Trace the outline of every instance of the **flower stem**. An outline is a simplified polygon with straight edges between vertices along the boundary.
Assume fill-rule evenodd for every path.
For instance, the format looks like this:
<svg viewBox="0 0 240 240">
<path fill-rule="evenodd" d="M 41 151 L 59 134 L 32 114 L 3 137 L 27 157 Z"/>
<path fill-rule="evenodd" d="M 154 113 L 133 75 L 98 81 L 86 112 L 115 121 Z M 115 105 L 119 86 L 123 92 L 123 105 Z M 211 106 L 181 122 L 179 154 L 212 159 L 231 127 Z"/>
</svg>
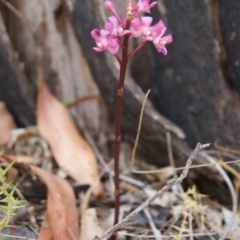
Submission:
<svg viewBox="0 0 240 240">
<path fill-rule="evenodd" d="M 143 47 L 146 42 L 147 41 L 142 41 L 132 52 L 128 54 L 127 58 L 130 59 L 131 56 L 133 55 L 139 50 Z"/>
<path fill-rule="evenodd" d="M 118 85 L 116 100 L 115 117 L 115 133 L 114 154 L 114 170 L 115 174 L 114 178 L 115 186 L 115 193 L 114 191 L 115 199 L 115 210 L 114 225 L 118 223 L 119 214 L 120 202 L 119 180 L 119 156 L 120 152 L 121 134 L 121 126 L 122 106 L 122 102 L 124 91 L 124 84 L 127 67 L 128 61 L 128 47 L 129 35 L 125 35 L 124 38 L 122 50 L 122 59 L 120 65 L 120 71 Z M 116 238 L 116 231 L 112 236 L 111 240 L 115 240 Z"/>
</svg>

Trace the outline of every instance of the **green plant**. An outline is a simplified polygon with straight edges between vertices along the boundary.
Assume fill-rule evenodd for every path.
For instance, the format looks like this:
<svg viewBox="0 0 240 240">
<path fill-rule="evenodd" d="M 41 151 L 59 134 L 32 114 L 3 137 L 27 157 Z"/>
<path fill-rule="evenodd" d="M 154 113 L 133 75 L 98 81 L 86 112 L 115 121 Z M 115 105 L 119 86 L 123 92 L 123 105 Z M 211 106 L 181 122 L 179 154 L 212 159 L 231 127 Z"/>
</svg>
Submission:
<svg viewBox="0 0 240 240">
<path fill-rule="evenodd" d="M 21 207 L 22 201 L 18 199 L 14 196 L 14 193 L 17 187 L 13 185 L 12 182 L 8 183 L 6 179 L 6 175 L 8 170 L 12 167 L 12 163 L 6 168 L 4 169 L 0 167 L 0 214 L 0 234 L 4 228 L 9 227 L 9 225 L 8 224 L 11 216 L 14 215 L 15 211 L 17 208 Z"/>
</svg>

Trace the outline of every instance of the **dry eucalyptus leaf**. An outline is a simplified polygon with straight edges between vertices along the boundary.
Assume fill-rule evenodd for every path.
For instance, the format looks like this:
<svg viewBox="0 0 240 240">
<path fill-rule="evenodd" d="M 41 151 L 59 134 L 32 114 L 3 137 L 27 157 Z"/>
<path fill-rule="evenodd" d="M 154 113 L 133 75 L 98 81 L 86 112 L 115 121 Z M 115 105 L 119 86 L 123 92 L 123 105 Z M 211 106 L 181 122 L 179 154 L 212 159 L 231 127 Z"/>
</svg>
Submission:
<svg viewBox="0 0 240 240">
<path fill-rule="evenodd" d="M 100 226 L 99 227 L 97 216 L 96 209 L 92 208 L 89 208 L 85 210 L 83 216 L 82 214 L 81 227 L 81 235 L 80 240 L 92 240 L 96 235 L 99 236 L 103 233 L 103 232 Z"/>
<path fill-rule="evenodd" d="M 12 116 L 7 109 L 5 103 L 1 101 L 0 102 L 0 133 L 1 131 L 0 138 L 0 145 L 3 145 L 7 143 L 10 139 L 10 132 L 11 130 L 16 128 L 16 125 Z"/>
<path fill-rule="evenodd" d="M 40 73 L 39 76 L 39 85 L 37 105 L 37 123 L 40 133 L 48 142 L 55 158 L 60 167 L 70 176 L 79 183 L 93 185 L 99 174 L 97 170 L 97 160 L 93 151 L 83 138 L 82 138 L 74 125 L 72 120 L 66 108 L 52 95 L 44 81 Z M 93 191 L 95 195 L 104 195 L 102 184 L 100 182 Z"/>
<path fill-rule="evenodd" d="M 78 222 L 78 210 L 76 206 L 74 193 L 71 187 L 67 181 L 63 179 L 57 177 L 50 173 L 46 172 L 40 168 L 30 165 L 31 171 L 35 174 L 46 184 L 47 188 L 47 208 L 44 221 L 43 221 L 39 235 L 37 240 L 44 240 L 48 239 L 57 240 L 72 240 L 74 235 L 74 239 L 78 239 L 80 234 Z"/>
</svg>

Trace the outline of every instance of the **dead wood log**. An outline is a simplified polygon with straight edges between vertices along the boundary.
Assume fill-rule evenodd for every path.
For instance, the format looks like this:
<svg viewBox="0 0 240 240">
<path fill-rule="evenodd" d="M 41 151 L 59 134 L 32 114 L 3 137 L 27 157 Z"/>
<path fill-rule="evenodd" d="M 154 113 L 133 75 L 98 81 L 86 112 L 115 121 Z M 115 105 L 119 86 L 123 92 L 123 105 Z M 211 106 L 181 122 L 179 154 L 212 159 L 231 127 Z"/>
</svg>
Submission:
<svg viewBox="0 0 240 240">
<path fill-rule="evenodd" d="M 41 0 L 39 1 L 17 0 L 8 1 L 15 10 L 10 9 L 4 4 L 0 5 L 7 31 L 10 37 L 15 50 L 18 54 L 24 67 L 24 70 L 28 79 L 28 84 L 31 88 L 32 94 L 27 96 L 29 100 L 35 102 L 34 96 L 37 90 L 37 76 L 38 62 L 42 63 L 44 72 L 44 76 L 49 87 L 56 97 L 65 102 L 71 102 L 80 97 L 91 95 L 99 95 L 98 89 L 93 79 L 86 62 L 82 54 L 81 48 L 77 41 L 69 20 L 65 13 L 62 9 L 61 0 L 53 0 L 49 1 Z M 93 100 L 84 103 L 75 107 L 72 112 L 77 123 L 81 122 L 77 120 L 81 117 L 82 121 L 86 123 L 93 136 L 97 138 L 102 130 L 102 126 L 101 122 L 102 116 L 100 103 Z"/>
<path fill-rule="evenodd" d="M 118 69 L 116 61 L 108 53 L 104 52 L 96 54 L 91 50 L 95 43 L 90 36 L 90 31 L 95 28 L 101 28 L 106 17 L 103 7 L 100 1 L 77 0 L 73 2 L 69 1 L 64 1 L 64 6 L 67 11 L 78 40 L 83 50 L 83 55 L 85 56 L 94 78 L 109 109 L 111 119 L 113 120 Z M 173 152 L 177 166 L 183 165 L 191 151 L 185 140 L 185 134 L 178 126 L 161 115 L 155 110 L 150 102 L 148 102 L 146 108 L 143 120 L 141 136 L 139 142 L 139 150 L 149 161 L 155 163 L 159 166 L 163 166 L 168 164 L 166 137 L 166 133 L 170 132 L 172 136 Z M 123 134 L 123 138 L 133 144 L 135 138 L 141 105 L 144 95 L 140 88 L 134 82 L 129 75 L 126 80 L 123 104 L 123 119 L 122 124 Z M 218 176 L 211 168 L 202 170 L 192 171 L 192 176 L 200 179 L 204 177 L 207 185 L 203 186 L 203 191 L 208 193 L 213 196 L 220 198 L 220 201 L 228 202 L 229 199 L 218 193 L 223 192 L 228 192 L 225 185 L 218 179 Z M 203 159 L 198 158 L 198 162 L 203 162 Z M 166 90 L 165 95 L 169 94 Z M 173 55 L 176 57 L 177 53 Z M 219 187 L 215 189 L 216 185 Z"/>
<path fill-rule="evenodd" d="M 156 19 L 163 18 L 167 24 L 169 30 L 173 35 L 174 42 L 168 47 L 169 53 L 165 58 L 160 57 L 153 46 L 149 45 L 148 48 L 149 56 L 147 60 L 151 68 L 150 73 L 151 78 L 156 95 L 156 105 L 162 114 L 182 128 L 186 134 L 188 142 L 192 148 L 197 141 L 204 142 L 213 142 L 217 139 L 232 145 L 236 144 L 240 131 L 239 125 L 240 123 L 239 99 L 235 98 L 239 83 L 239 71 L 240 67 L 236 66 L 239 56 L 239 45 L 237 40 L 239 34 L 231 27 L 233 22 L 237 24 L 239 21 L 236 16 L 239 3 L 226 1 L 220 1 L 219 5 L 220 9 L 220 24 L 217 13 L 217 6 L 212 3 L 218 1 L 195 1 L 187 0 L 181 1 L 173 0 L 171 1 L 160 1 L 159 8 L 154 10 L 154 15 Z M 228 58 L 226 63 L 228 66 L 229 74 L 236 77 L 227 78 L 224 67 L 222 64 L 222 52 L 225 46 L 222 46 L 220 36 L 222 31 Z M 234 42 L 228 37 L 233 31 L 237 34 Z M 230 89 L 228 81 L 235 87 Z"/>
<path fill-rule="evenodd" d="M 94 28 L 101 28 L 106 17 L 102 2 L 98 0 L 89 1 L 85 0 L 63 0 L 63 6 L 60 0 L 43 1 L 8 0 L 20 13 L 20 18 L 5 6 L 1 6 L 5 24 L 13 45 L 25 67 L 26 76 L 33 87 L 37 74 L 37 61 L 41 60 L 43 62 L 45 77 L 54 94 L 63 100 L 70 101 L 77 97 L 98 92 L 94 82 L 95 81 L 109 110 L 111 121 L 113 121 L 118 70 L 116 61 L 107 53 L 95 53 L 92 49 L 95 43 L 90 36 L 90 31 Z M 145 75 L 151 79 L 143 79 L 142 74 L 138 74 L 136 81 L 159 83 L 163 85 L 163 91 L 162 99 L 166 113 L 162 111 L 168 118 L 173 120 L 185 130 L 190 143 L 196 141 L 206 142 L 211 134 L 206 132 L 211 130 L 215 137 L 229 113 L 228 128 L 229 132 L 227 140 L 232 141 L 236 135 L 230 127 L 234 125 L 235 110 L 223 108 L 232 104 L 231 97 L 222 81 L 217 79 L 221 76 L 221 71 L 212 51 L 213 45 L 209 39 L 207 56 L 203 56 L 195 60 L 193 54 L 201 54 L 203 51 L 200 40 L 195 50 L 194 39 L 198 39 L 201 29 L 209 38 L 213 38 L 210 21 L 204 22 L 200 15 L 206 16 L 207 7 L 198 3 L 193 8 L 200 6 L 197 16 L 201 21 L 192 26 L 186 25 L 189 21 L 193 21 L 194 11 L 190 15 L 183 12 L 181 22 L 177 24 L 178 16 L 176 7 L 181 4 L 181 9 L 185 9 L 187 4 L 175 2 L 176 6 L 169 2 L 163 5 L 163 1 L 159 1 L 160 10 L 164 14 L 171 31 L 176 37 L 176 45 L 170 45 L 168 58 L 153 53 L 152 47 L 147 46 L 143 57 L 147 63 L 138 64 L 135 62 L 135 73 L 150 63 L 151 71 Z M 175 124 L 164 117 L 155 110 L 150 102 L 147 102 L 138 149 L 145 156 L 147 160 L 160 166 L 168 165 L 166 135 L 169 131 L 172 137 L 173 153 L 177 166 L 183 166 L 191 151 L 185 140 L 185 133 Z M 131 143 L 135 140 L 140 110 L 144 95 L 141 89 L 133 80 L 130 73 L 127 77 L 123 108 L 123 139 Z M 204 178 L 203 192 L 208 193 L 222 201 L 228 202 L 226 186 L 219 180 L 212 168 L 207 169 L 191 171 L 191 177 L 199 180 Z M 89 122 L 88 127 L 94 128 L 95 136 L 101 129 L 99 104 L 90 104 L 83 107 L 78 114 Z M 187 58 L 189 65 L 186 71 L 176 64 L 184 62 L 184 58 L 180 57 L 182 53 L 187 53 L 182 48 L 186 41 L 186 34 L 189 26 L 195 37 L 189 36 L 194 51 Z M 179 88 L 178 98 L 173 94 L 171 89 L 179 80 L 175 74 L 171 78 L 171 67 L 184 78 L 189 74 L 195 77 L 191 83 L 183 80 L 173 92 Z M 202 75 L 206 77 L 211 73 L 208 64 L 213 67 L 212 83 L 197 82 L 196 75 Z M 213 96 L 214 103 L 209 104 L 203 92 L 198 93 L 198 87 L 205 89 L 207 93 Z M 210 119 L 219 117 L 223 112 L 223 121 L 215 126 Z M 215 109 L 211 115 L 205 114 L 204 119 L 201 115 L 206 107 Z M 182 120 L 185 114 L 190 112 L 191 119 L 188 115 L 189 125 Z M 115 2 L 124 8 L 126 3 L 119 0 Z M 210 88 L 215 84 L 220 84 L 216 89 Z M 181 109 L 187 105 L 191 103 L 187 110 Z M 159 17 L 160 13 L 156 10 L 155 15 Z M 170 12 L 174 17 L 171 23 Z M 224 106 L 221 105 L 221 98 L 223 98 Z M 192 91 L 185 91 L 188 86 Z M 194 110 L 201 114 L 194 115 Z M 199 163 L 205 160 L 198 158 Z M 35 91 L 32 86 L 31 95 Z M 198 97 L 204 101 L 198 102 Z M 179 113 L 181 122 L 177 117 Z M 196 110 L 194 104 L 198 104 Z M 167 109 L 171 114 L 167 115 Z M 213 129 L 207 129 L 208 125 Z M 203 61 L 214 61 L 209 63 Z M 162 69 L 161 73 L 158 68 Z"/>
<path fill-rule="evenodd" d="M 18 58 L 17 53 L 13 50 L 11 42 L 5 28 L 1 13 L 0 14 L 0 75 L 0 99 L 5 102 L 8 108 L 14 117 L 17 123 L 20 127 L 22 126 L 31 125 L 35 123 L 34 109 L 33 98 L 29 97 L 30 92 L 26 77 L 22 70 L 22 65 Z"/>
<path fill-rule="evenodd" d="M 229 1 L 220 0 L 218 5 L 219 11 L 219 23 L 221 32 L 222 40 L 222 44 L 226 52 L 223 53 L 223 66 L 226 72 L 226 76 L 231 85 L 238 93 L 238 100 L 240 95 L 240 45 L 240 27 L 239 29 L 240 21 L 240 1 L 228 0 Z"/>
</svg>

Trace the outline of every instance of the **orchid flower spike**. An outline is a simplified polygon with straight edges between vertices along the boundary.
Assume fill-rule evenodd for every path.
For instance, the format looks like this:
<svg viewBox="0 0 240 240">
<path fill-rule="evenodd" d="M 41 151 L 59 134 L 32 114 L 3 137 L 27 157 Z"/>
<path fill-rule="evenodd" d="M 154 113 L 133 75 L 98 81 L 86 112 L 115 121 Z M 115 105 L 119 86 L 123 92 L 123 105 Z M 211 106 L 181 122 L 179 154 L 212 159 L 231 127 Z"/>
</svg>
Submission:
<svg viewBox="0 0 240 240">
<path fill-rule="evenodd" d="M 117 38 L 110 35 L 110 37 L 108 31 L 104 29 L 100 30 L 100 34 L 100 35 L 97 34 L 99 31 L 98 29 L 95 29 L 91 31 L 91 36 L 95 39 L 97 47 L 94 47 L 93 49 L 98 52 L 105 51 L 103 50 L 108 50 L 111 54 L 115 55 L 117 52 L 119 48 L 118 38 L 117 40 Z"/>
<path fill-rule="evenodd" d="M 135 48 L 138 50 L 143 46 L 146 41 L 150 41 L 154 44 L 158 51 L 165 55 L 167 54 L 166 45 L 172 42 L 172 35 L 168 35 L 164 36 L 166 30 L 166 26 L 161 19 L 157 24 L 151 26 L 153 19 L 149 16 L 144 16 L 139 18 L 140 13 L 143 12 L 150 13 L 151 8 L 155 6 L 158 3 L 155 1 L 150 4 L 150 0 L 138 0 L 137 6 L 132 6 L 132 0 L 127 0 L 126 9 L 126 17 L 122 20 L 119 16 L 116 10 L 114 3 L 111 1 L 105 1 L 104 4 L 105 8 L 113 13 L 113 16 L 108 17 L 108 20 L 105 22 L 104 29 L 101 30 L 95 29 L 91 32 L 92 37 L 96 40 L 96 47 L 93 48 L 95 51 L 100 52 L 104 50 L 108 50 L 111 54 L 115 55 L 119 49 L 120 45 L 122 47 L 121 43 L 120 38 L 126 35 L 131 36 L 136 38 L 142 36 L 142 42 L 139 48 Z"/>
</svg>

